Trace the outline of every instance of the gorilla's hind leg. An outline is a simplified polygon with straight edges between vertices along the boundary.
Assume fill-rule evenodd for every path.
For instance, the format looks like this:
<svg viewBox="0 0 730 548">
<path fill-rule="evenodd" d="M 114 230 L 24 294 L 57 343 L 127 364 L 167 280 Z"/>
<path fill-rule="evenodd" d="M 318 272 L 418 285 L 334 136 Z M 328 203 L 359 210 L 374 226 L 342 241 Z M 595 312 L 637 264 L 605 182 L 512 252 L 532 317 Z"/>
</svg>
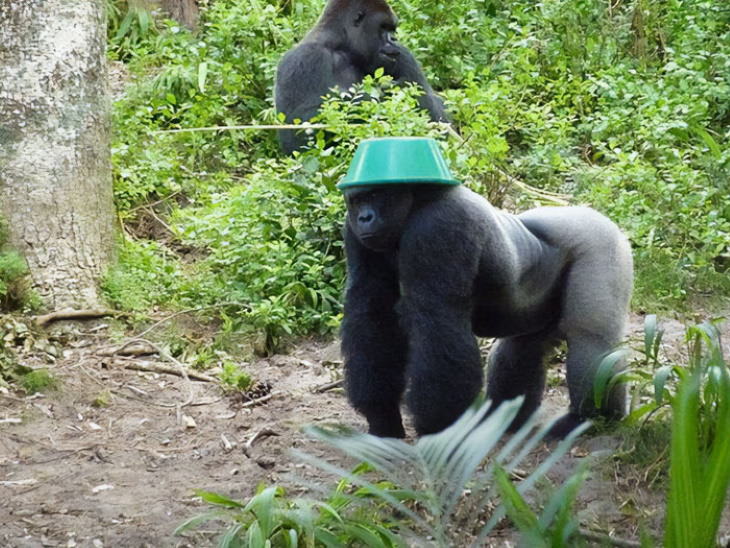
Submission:
<svg viewBox="0 0 730 548">
<path fill-rule="evenodd" d="M 572 335 L 568 337 L 568 353 L 566 363 L 566 373 L 571 403 L 570 411 L 583 417 L 589 417 L 600 415 L 610 418 L 620 418 L 626 413 L 626 390 L 624 385 L 616 385 L 603 401 L 600 407 L 595 407 L 594 392 L 594 384 L 595 374 L 603 358 L 614 349 L 616 345 L 603 337 L 584 333 Z M 619 364 L 617 368 L 622 369 L 624 364 Z"/>
<path fill-rule="evenodd" d="M 569 412 L 558 420 L 550 430 L 549 436 L 554 439 L 563 439 L 574 429 L 585 420 L 589 418 L 600 416 L 610 419 L 619 419 L 625 414 L 626 406 L 626 387 L 622 384 L 618 384 L 613 387 L 609 394 L 605 395 L 601 406 L 596 408 L 594 394 L 594 384 L 595 374 L 603 358 L 616 347 L 602 337 L 584 333 L 568 336 L 568 353 L 566 363 L 566 374 L 571 404 Z M 619 364 L 619 369 L 623 368 L 623 364 Z"/>
<path fill-rule="evenodd" d="M 533 334 L 499 339 L 489 354 L 487 377 L 487 396 L 492 402 L 494 408 L 504 401 L 523 395 L 525 399 L 520 410 L 510 426 L 509 431 L 518 430 L 539 406 L 544 392 L 546 376 L 544 358 L 555 347 L 556 341 L 552 330 Z"/>
</svg>

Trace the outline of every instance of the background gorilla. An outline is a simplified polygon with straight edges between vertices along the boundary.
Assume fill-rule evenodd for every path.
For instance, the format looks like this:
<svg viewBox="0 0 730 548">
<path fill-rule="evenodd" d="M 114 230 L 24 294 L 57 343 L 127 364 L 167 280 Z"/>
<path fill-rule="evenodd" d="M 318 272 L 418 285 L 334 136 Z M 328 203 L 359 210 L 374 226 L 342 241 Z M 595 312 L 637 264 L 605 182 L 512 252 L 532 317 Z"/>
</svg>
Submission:
<svg viewBox="0 0 730 548">
<path fill-rule="evenodd" d="M 329 0 L 317 24 L 298 45 L 286 53 L 278 65 L 275 88 L 275 105 L 277 112 L 284 112 L 288 123 L 296 119 L 307 121 L 317 113 L 325 95 L 336 86 L 344 91 L 381 67 L 399 83 L 413 82 L 423 88 L 424 93 L 419 100 L 421 107 L 427 109 L 433 121 L 447 121 L 442 100 L 433 92 L 414 57 L 407 48 L 395 42 L 394 35 L 398 20 L 385 0 Z M 294 130 L 279 130 L 279 139 L 282 149 L 288 154 L 302 146 L 307 140 L 303 134 Z"/>
<path fill-rule="evenodd" d="M 630 246 L 615 224 L 597 212 L 586 207 L 543 207 L 515 216 L 496 210 L 482 197 L 461 186 L 391 184 L 350 188 L 344 191 L 348 212 L 345 235 L 348 272 L 342 339 L 347 391 L 350 403 L 368 419 L 370 433 L 391 438 L 405 436 L 398 404 L 408 384 L 406 399 L 419 435 L 437 432 L 448 426 L 470 405 L 484 385 L 476 336 L 499 337 L 489 357 L 487 394 L 496 404 L 524 393 L 525 401 L 511 428 L 518 428 L 539 405 L 545 385 L 543 358 L 559 340 L 568 340 L 567 379 L 570 397 L 570 412 L 559 420 L 550 434 L 562 438 L 586 417 L 594 415 L 619 416 L 625 414 L 625 388 L 615 388 L 602 409 L 595 409 L 592 396 L 594 375 L 601 355 L 611 350 L 622 338 L 632 286 L 633 273 Z"/>
</svg>

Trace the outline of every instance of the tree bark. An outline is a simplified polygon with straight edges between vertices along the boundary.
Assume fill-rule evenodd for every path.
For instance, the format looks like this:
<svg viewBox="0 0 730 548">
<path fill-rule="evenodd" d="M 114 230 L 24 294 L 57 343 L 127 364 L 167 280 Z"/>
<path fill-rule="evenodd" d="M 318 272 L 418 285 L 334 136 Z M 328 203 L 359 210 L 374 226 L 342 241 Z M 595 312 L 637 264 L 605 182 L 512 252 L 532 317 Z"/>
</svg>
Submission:
<svg viewBox="0 0 730 548">
<path fill-rule="evenodd" d="M 0 0 L 0 212 L 8 222 L 11 244 L 26 258 L 34 287 L 48 309 L 91 308 L 100 305 L 98 280 L 112 259 L 114 222 L 109 141 L 109 106 L 106 76 L 106 29 L 103 0 Z"/>
<path fill-rule="evenodd" d="M 199 19 L 199 8 L 197 0 L 130 0 L 130 5 L 141 7 L 148 10 L 153 10 L 159 7 L 172 19 L 177 21 L 192 30 L 197 30 Z"/>
<path fill-rule="evenodd" d="M 170 14 L 171 18 L 183 24 L 192 30 L 196 29 L 198 24 L 199 14 L 198 5 L 196 0 L 161 0 L 160 3 L 163 9 Z"/>
</svg>

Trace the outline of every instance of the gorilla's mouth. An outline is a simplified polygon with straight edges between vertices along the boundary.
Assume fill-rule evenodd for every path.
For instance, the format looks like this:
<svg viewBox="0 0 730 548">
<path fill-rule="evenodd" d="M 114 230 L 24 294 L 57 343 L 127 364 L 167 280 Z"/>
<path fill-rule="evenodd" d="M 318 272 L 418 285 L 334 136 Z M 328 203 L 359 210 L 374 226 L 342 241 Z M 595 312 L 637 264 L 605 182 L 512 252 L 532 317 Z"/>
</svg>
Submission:
<svg viewBox="0 0 730 548">
<path fill-rule="evenodd" d="M 359 235 L 359 239 L 363 246 L 374 251 L 384 251 L 390 249 L 393 243 L 389 235 L 375 232 L 367 232 Z"/>
</svg>

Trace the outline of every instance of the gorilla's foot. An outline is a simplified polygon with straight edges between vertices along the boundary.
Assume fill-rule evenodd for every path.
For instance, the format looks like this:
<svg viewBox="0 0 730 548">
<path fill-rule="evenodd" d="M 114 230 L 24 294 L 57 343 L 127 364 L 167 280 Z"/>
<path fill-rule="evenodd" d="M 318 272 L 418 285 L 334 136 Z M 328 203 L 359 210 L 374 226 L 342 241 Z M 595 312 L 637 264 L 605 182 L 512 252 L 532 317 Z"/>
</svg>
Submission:
<svg viewBox="0 0 730 548">
<path fill-rule="evenodd" d="M 568 436 L 572 431 L 583 423 L 584 419 L 577 414 L 571 412 L 563 416 L 554 423 L 546 436 L 548 440 L 561 440 Z"/>
<path fill-rule="evenodd" d="M 399 409 L 389 412 L 380 411 L 377 415 L 372 413 L 366 415 L 369 427 L 368 433 L 379 437 L 400 438 L 405 438 L 405 431 L 402 422 L 401 414 Z"/>
</svg>

